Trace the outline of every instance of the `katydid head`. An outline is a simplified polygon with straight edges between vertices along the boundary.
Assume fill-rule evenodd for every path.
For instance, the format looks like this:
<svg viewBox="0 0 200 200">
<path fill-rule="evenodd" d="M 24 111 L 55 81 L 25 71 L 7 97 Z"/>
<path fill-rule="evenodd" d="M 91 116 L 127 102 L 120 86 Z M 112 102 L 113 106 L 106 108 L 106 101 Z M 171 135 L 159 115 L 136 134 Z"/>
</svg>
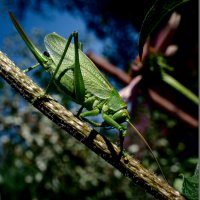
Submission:
<svg viewBox="0 0 200 200">
<path fill-rule="evenodd" d="M 118 111 L 114 113 L 116 114 L 113 115 L 113 119 L 119 123 L 128 122 L 130 118 L 128 111 L 126 108 L 123 108 Z"/>
<path fill-rule="evenodd" d="M 49 57 L 50 57 L 50 55 L 48 51 L 44 51 L 43 54 L 44 56 Z"/>
</svg>

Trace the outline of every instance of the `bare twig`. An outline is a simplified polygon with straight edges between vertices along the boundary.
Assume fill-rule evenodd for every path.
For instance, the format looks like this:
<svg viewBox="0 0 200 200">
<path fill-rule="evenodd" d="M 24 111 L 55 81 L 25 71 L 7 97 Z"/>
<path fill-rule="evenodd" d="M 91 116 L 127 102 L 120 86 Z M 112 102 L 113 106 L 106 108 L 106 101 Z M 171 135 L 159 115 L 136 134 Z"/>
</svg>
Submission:
<svg viewBox="0 0 200 200">
<path fill-rule="evenodd" d="M 75 117 L 74 117 L 72 113 L 67 110 L 61 105 L 54 100 L 49 95 L 44 99 L 35 100 L 39 96 L 45 92 L 40 88 L 27 76 L 10 60 L 0 51 L 0 75 L 14 88 L 28 101 L 35 107 L 55 123 L 68 133 L 77 139 L 84 144 L 101 157 L 120 171 L 126 176 L 139 185 L 146 191 L 151 194 L 155 197 L 159 199 L 171 199 L 183 200 L 184 198 L 173 188 L 164 181 L 151 172 L 146 169 L 137 161 L 128 155 L 120 157 L 120 149 L 103 136 L 87 125 Z"/>
</svg>

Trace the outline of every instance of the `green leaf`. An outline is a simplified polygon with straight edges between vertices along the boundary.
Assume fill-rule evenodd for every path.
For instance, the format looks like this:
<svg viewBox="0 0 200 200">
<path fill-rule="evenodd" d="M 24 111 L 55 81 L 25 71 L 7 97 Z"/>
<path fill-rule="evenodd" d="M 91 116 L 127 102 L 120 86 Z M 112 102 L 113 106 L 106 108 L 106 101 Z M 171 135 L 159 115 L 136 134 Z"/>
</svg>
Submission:
<svg viewBox="0 0 200 200">
<path fill-rule="evenodd" d="M 193 176 L 192 177 L 184 178 L 183 186 L 182 191 L 183 195 L 187 197 L 190 200 L 198 200 L 198 194 L 199 190 L 198 186 L 200 185 L 198 184 L 199 178 L 199 172 L 198 174 L 199 169 L 199 165 L 197 165 L 197 167 Z"/>
<path fill-rule="evenodd" d="M 140 59 L 142 58 L 143 48 L 144 45 L 148 36 L 149 35 L 154 31 L 167 14 L 168 14 L 177 7 L 184 3 L 188 2 L 190 0 L 164 0 L 166 1 L 161 0 L 157 0 L 154 4 L 150 9 L 146 15 L 143 21 L 143 22 L 140 33 L 139 44 L 139 53 Z"/>
</svg>

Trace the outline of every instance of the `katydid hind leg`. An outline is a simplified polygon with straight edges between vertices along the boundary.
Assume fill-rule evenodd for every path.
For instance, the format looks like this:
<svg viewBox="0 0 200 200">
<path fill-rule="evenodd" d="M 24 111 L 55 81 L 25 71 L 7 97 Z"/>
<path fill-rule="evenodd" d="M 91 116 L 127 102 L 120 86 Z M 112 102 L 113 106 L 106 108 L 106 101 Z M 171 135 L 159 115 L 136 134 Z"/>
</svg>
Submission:
<svg viewBox="0 0 200 200">
<path fill-rule="evenodd" d="M 45 57 L 39 50 L 31 41 L 26 34 L 19 23 L 15 17 L 12 13 L 13 12 L 9 12 L 10 17 L 16 29 L 28 47 L 38 61 L 42 66 L 45 61 L 46 63 L 46 59 Z"/>
<path fill-rule="evenodd" d="M 47 93 L 49 89 L 50 85 L 51 85 L 55 78 L 57 73 L 58 73 L 63 61 L 64 60 L 67 53 L 67 51 L 71 42 L 72 38 L 74 38 L 74 78 L 73 76 L 74 84 L 74 92 L 78 103 L 83 104 L 85 96 L 85 88 L 83 78 L 81 71 L 80 63 L 79 58 L 79 53 L 78 51 L 80 47 L 79 46 L 78 37 L 78 33 L 76 32 L 72 32 L 74 33 L 71 33 L 66 43 L 63 53 L 61 57 L 54 73 L 47 87 L 46 92 Z"/>
<path fill-rule="evenodd" d="M 78 43 L 79 48 L 82 52 L 83 50 L 83 43 L 79 42 Z"/>
<path fill-rule="evenodd" d="M 71 33 L 67 41 L 62 55 L 54 72 L 51 78 L 45 91 L 45 94 L 47 94 L 49 90 L 50 86 L 54 80 L 56 76 L 56 74 L 57 74 L 64 59 L 70 44 L 73 37 L 73 33 L 72 35 Z"/>
<path fill-rule="evenodd" d="M 76 98 L 78 101 L 78 102 L 82 104 L 84 102 L 85 94 L 85 87 L 83 77 L 81 71 L 81 67 L 79 59 L 79 50 L 78 33 L 76 32 L 73 33 L 74 38 L 74 42 L 75 56 L 74 73 L 74 85 Z"/>
</svg>

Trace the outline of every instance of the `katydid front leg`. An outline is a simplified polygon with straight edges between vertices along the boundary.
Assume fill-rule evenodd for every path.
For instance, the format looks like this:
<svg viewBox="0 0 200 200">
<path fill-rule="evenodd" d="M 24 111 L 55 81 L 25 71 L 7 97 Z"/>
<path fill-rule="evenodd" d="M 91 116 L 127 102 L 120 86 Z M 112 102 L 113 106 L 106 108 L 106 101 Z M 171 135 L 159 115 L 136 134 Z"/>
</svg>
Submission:
<svg viewBox="0 0 200 200">
<path fill-rule="evenodd" d="M 122 125 L 124 124 L 119 124 L 119 123 L 115 121 L 114 117 L 103 113 L 103 115 L 102 115 L 104 120 L 105 120 L 106 123 L 113 127 L 114 127 L 119 130 L 120 144 L 120 151 L 121 149 L 120 155 L 124 154 L 123 153 L 123 146 L 124 138 L 127 134 L 127 126 Z"/>
<path fill-rule="evenodd" d="M 120 144 L 120 148 L 121 150 L 120 155 L 123 154 L 123 146 L 124 138 L 127 133 L 127 126 L 123 125 L 124 124 L 119 124 L 115 119 L 119 118 L 121 114 L 122 113 L 115 113 L 114 115 L 110 115 L 103 113 L 102 112 L 102 116 L 104 120 L 104 122 L 110 126 L 115 128 L 119 130 Z M 88 122 L 94 126 L 99 127 L 103 125 L 101 123 L 97 123 L 93 121 L 86 118 L 86 117 L 93 116 L 98 116 L 96 115 L 100 114 L 100 110 L 97 108 L 95 108 L 95 109 L 81 113 L 80 115 L 80 119 L 81 118 Z"/>
<path fill-rule="evenodd" d="M 96 116 L 99 114 L 100 114 L 100 112 L 98 108 L 96 108 L 93 110 L 83 112 L 78 116 L 85 121 L 86 121 L 96 127 L 100 127 L 103 125 L 100 123 L 98 123 L 88 119 L 85 117 Z"/>
</svg>

